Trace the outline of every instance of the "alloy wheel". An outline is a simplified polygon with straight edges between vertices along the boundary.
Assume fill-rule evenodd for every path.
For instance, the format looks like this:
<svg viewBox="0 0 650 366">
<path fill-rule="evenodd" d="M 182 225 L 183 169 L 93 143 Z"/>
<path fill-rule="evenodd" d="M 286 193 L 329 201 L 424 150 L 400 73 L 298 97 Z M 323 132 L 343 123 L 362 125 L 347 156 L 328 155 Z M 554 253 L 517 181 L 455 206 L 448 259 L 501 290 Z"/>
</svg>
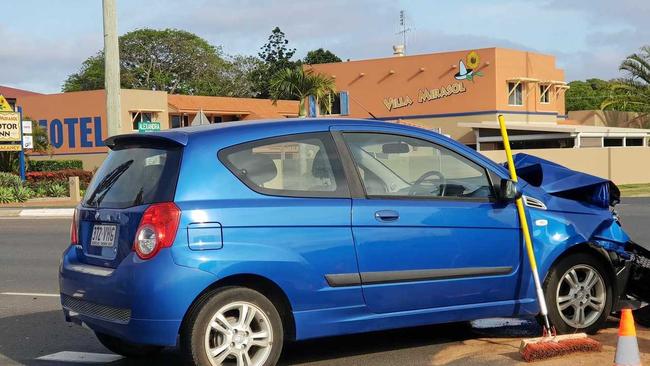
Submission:
<svg viewBox="0 0 650 366">
<path fill-rule="evenodd" d="M 556 306 L 563 321 L 574 328 L 587 328 L 596 322 L 600 317 L 605 307 L 607 293 L 604 280 L 599 272 L 594 268 L 588 265 L 580 264 L 568 269 L 563 275 L 558 283 L 556 291 Z"/>
<path fill-rule="evenodd" d="M 263 365 L 270 355 L 273 343 L 273 336 L 272 325 L 267 315 L 258 307 L 252 303 L 240 301 L 227 304 L 216 312 L 209 323 L 205 333 L 205 349 L 212 366 L 258 366 Z"/>
</svg>

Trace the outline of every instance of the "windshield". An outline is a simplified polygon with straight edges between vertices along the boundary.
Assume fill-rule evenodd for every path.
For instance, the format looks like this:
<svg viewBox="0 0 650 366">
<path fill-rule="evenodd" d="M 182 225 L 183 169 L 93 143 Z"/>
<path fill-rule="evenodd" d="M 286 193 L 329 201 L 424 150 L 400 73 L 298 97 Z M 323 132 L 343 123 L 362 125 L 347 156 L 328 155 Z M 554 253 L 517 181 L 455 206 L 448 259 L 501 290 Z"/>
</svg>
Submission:
<svg viewBox="0 0 650 366">
<path fill-rule="evenodd" d="M 95 175 L 84 196 L 83 205 L 88 207 L 107 208 L 125 208 L 140 205 L 173 200 L 180 163 L 181 149 L 176 147 L 171 149 L 135 147 L 115 150 L 110 152 L 107 158 Z"/>
</svg>

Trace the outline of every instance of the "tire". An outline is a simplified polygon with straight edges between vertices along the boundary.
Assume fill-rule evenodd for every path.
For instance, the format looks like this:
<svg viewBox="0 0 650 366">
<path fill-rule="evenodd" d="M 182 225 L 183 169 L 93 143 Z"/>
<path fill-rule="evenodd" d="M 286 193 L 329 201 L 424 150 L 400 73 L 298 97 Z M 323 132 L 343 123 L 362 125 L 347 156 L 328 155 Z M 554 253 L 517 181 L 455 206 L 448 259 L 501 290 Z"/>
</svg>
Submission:
<svg viewBox="0 0 650 366">
<path fill-rule="evenodd" d="M 635 322 L 645 327 L 650 327 L 650 305 L 648 305 L 644 307 L 633 311 L 633 315 Z"/>
<path fill-rule="evenodd" d="M 242 287 L 226 287 L 202 296 L 192 308 L 182 329 L 180 341 L 181 351 L 187 364 L 200 366 L 241 365 L 243 360 L 247 360 L 246 365 L 263 366 L 272 366 L 277 363 L 283 347 L 284 331 L 280 315 L 273 303 L 263 295 L 251 289 Z M 242 314 L 248 314 L 246 321 L 241 322 Z M 212 357 L 208 355 L 209 350 L 217 356 Z"/>
<path fill-rule="evenodd" d="M 549 320 L 560 334 L 583 332 L 590 334 L 597 332 L 603 325 L 612 310 L 612 297 L 611 278 L 606 266 L 599 258 L 587 253 L 575 253 L 560 259 L 551 269 L 544 283 L 545 297 L 547 303 Z"/>
<path fill-rule="evenodd" d="M 102 345 L 114 353 L 130 358 L 145 358 L 153 356 L 161 352 L 164 347 L 151 345 L 146 345 L 131 343 L 115 337 L 101 333 L 95 332 L 96 336 Z"/>
</svg>

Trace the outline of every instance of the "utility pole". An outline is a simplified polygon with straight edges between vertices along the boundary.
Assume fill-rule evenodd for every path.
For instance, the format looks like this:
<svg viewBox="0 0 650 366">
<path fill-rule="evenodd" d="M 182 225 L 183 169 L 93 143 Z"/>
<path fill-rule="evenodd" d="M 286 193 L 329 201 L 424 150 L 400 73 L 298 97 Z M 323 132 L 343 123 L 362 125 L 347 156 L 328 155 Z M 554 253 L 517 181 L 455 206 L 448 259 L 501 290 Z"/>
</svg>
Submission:
<svg viewBox="0 0 650 366">
<path fill-rule="evenodd" d="M 117 30 L 116 0 L 103 0 L 103 16 L 104 38 L 105 76 L 106 109 L 107 127 L 107 137 L 122 133 L 120 98 L 120 73 L 119 50 Z"/>
</svg>

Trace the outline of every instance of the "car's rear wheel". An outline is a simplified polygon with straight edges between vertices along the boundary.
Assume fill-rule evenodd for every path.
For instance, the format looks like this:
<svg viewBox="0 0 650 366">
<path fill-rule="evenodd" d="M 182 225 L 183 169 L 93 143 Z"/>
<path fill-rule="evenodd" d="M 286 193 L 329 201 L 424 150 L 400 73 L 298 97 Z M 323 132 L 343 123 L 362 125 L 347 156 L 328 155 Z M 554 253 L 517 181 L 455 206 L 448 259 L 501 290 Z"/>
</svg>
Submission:
<svg viewBox="0 0 650 366">
<path fill-rule="evenodd" d="M 283 325 L 278 311 L 270 300 L 258 292 L 251 289 L 240 287 L 229 287 L 206 295 L 197 302 L 187 320 L 181 334 L 181 348 L 190 363 L 202 366 L 234 365 L 239 366 L 268 366 L 275 365 L 279 359 L 283 343 Z"/>
<path fill-rule="evenodd" d="M 559 333 L 568 333 L 579 332 L 594 333 L 602 327 L 612 309 L 612 293 L 610 277 L 603 262 L 593 255 L 582 253 L 575 253 L 560 259 L 551 269 L 545 282 L 545 296 L 547 304 L 550 322 L 554 325 Z"/>
<path fill-rule="evenodd" d="M 159 346 L 137 344 L 128 342 L 112 336 L 97 332 L 95 334 L 101 344 L 114 353 L 131 358 L 144 358 L 152 356 L 160 352 L 164 348 Z"/>
</svg>

